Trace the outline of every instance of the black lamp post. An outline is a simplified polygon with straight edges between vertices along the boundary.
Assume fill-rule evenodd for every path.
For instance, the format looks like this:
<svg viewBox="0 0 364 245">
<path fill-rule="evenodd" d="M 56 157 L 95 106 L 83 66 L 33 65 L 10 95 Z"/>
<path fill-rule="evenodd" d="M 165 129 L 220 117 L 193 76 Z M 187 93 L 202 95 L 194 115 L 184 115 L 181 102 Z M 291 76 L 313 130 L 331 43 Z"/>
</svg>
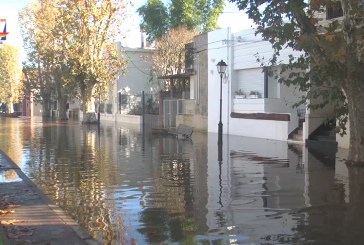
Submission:
<svg viewBox="0 0 364 245">
<path fill-rule="evenodd" d="M 217 63 L 217 68 L 218 72 L 220 75 L 220 114 L 218 128 L 218 144 L 221 145 L 222 145 L 222 135 L 223 131 L 222 116 L 222 82 L 223 76 L 225 73 L 227 68 L 227 64 L 222 60 L 221 61 Z"/>
</svg>

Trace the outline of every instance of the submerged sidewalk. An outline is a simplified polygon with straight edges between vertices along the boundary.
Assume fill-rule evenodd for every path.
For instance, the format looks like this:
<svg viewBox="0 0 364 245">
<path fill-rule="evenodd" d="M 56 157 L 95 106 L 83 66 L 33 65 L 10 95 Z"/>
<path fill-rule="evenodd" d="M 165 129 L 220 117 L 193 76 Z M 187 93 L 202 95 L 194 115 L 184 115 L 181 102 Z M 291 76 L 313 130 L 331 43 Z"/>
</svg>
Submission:
<svg viewBox="0 0 364 245">
<path fill-rule="evenodd" d="M 0 149 L 0 245 L 25 244 L 49 245 L 64 244 L 70 245 L 75 244 L 100 244 L 91 238 L 78 224 L 55 205 L 35 186 L 12 160 L 4 153 Z"/>
</svg>

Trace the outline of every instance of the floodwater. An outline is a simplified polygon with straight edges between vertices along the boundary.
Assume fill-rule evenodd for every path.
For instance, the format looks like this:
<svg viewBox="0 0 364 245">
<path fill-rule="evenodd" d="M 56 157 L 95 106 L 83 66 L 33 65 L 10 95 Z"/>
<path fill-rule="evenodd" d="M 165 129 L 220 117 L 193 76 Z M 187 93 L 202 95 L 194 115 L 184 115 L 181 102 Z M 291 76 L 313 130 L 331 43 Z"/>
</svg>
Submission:
<svg viewBox="0 0 364 245">
<path fill-rule="evenodd" d="M 106 244 L 278 244 L 364 244 L 364 169 L 348 169 L 344 163 L 346 152 L 341 150 L 334 154 L 324 148 L 310 150 L 300 145 L 289 145 L 285 142 L 232 136 L 225 136 L 221 153 L 222 161 L 218 161 L 217 134 L 194 133 L 191 140 L 179 140 L 172 137 L 152 134 L 149 129 L 141 130 L 137 126 L 103 123 L 98 131 L 96 126 L 86 126 L 74 121 L 60 123 L 21 118 L 0 119 L 0 149 L 6 152 L 37 185 L 48 196 L 75 219 L 96 239 Z"/>
</svg>

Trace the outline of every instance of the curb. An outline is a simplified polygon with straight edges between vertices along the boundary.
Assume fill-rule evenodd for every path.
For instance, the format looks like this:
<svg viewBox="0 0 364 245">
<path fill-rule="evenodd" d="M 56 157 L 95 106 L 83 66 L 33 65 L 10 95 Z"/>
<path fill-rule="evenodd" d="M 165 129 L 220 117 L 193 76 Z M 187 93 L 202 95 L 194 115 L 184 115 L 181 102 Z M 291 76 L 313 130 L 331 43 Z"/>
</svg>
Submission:
<svg viewBox="0 0 364 245">
<path fill-rule="evenodd" d="M 60 218 L 65 225 L 72 229 L 73 232 L 79 237 L 87 244 L 92 245 L 100 245 L 101 243 L 93 239 L 89 233 L 83 228 L 73 219 L 60 208 L 54 204 L 52 200 L 43 193 L 22 171 L 8 155 L 1 150 L 0 151 L 0 155 L 6 160 L 10 167 L 1 167 L 0 170 L 15 170 L 20 179 L 27 185 L 33 191 L 38 194 L 42 202 L 55 214 Z M 12 244 L 8 238 L 4 226 L 0 225 L 0 245 L 8 245 Z"/>
</svg>

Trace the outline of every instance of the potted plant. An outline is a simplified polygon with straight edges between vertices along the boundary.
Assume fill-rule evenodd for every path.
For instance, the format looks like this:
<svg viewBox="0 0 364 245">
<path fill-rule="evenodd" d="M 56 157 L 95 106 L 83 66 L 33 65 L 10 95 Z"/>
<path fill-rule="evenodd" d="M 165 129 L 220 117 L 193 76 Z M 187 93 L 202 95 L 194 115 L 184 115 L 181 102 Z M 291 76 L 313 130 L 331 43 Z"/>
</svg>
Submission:
<svg viewBox="0 0 364 245">
<path fill-rule="evenodd" d="M 249 98 L 261 98 L 261 95 L 259 91 L 251 91 L 249 94 Z"/>
<path fill-rule="evenodd" d="M 235 92 L 235 99 L 245 99 L 245 95 L 241 89 L 240 89 L 236 91 Z"/>
</svg>

